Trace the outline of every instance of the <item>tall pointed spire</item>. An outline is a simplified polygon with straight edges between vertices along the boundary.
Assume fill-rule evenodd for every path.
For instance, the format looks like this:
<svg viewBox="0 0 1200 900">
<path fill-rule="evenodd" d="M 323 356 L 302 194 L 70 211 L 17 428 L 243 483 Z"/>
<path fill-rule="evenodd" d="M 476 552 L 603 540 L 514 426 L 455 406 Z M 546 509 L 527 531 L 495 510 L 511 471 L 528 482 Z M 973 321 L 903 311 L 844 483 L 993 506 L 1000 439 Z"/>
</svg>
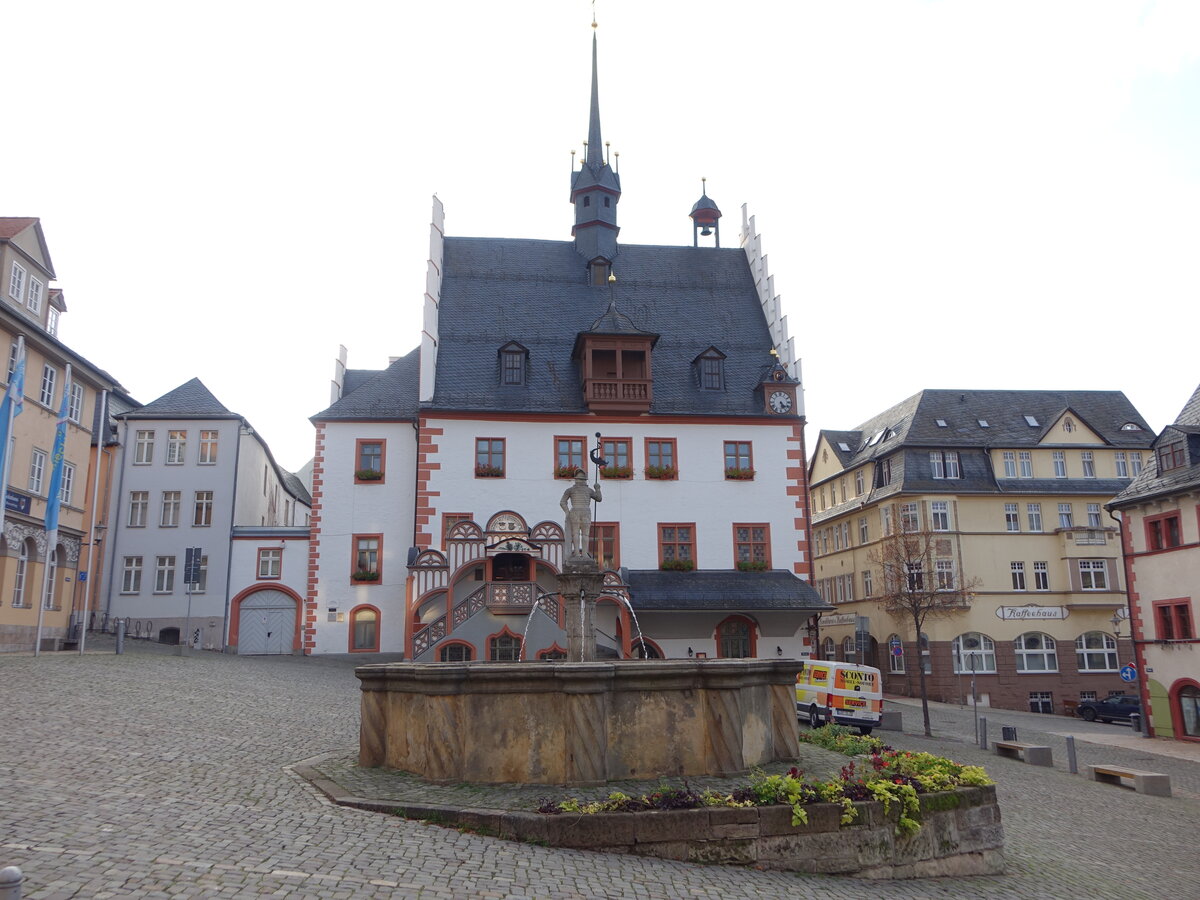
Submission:
<svg viewBox="0 0 1200 900">
<path fill-rule="evenodd" d="M 599 108 L 598 73 L 598 41 L 593 34 L 591 85 L 587 148 L 580 169 L 572 172 L 571 201 L 575 208 L 575 220 L 572 232 L 577 250 L 593 268 L 592 281 L 596 284 L 604 284 L 608 269 L 617 253 L 617 227 L 616 207 L 621 195 L 619 175 L 611 168 L 606 158 L 606 147 L 602 142 Z"/>
<path fill-rule="evenodd" d="M 604 164 L 602 145 L 599 106 L 597 48 L 597 36 L 594 31 L 593 38 L 590 110 L 587 152 L 585 162 L 589 166 L 598 168 Z"/>
</svg>

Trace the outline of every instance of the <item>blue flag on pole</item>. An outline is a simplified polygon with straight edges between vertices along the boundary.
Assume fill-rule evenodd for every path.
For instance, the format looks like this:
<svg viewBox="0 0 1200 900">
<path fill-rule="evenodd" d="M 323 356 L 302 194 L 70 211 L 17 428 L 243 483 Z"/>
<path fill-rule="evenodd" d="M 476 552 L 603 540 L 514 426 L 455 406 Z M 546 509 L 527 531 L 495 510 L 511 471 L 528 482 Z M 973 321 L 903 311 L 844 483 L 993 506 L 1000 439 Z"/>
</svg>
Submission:
<svg viewBox="0 0 1200 900">
<path fill-rule="evenodd" d="M 45 527 L 47 533 L 57 532 L 64 461 L 69 399 L 71 384 L 71 371 L 68 365 L 64 380 L 63 393 L 52 456 L 52 472 L 47 500 Z"/>
<path fill-rule="evenodd" d="M 24 354 L 20 354 L 13 372 L 3 399 L 0 403 L 0 466 L 8 453 L 10 419 L 21 413 L 23 408 L 25 365 Z"/>
</svg>

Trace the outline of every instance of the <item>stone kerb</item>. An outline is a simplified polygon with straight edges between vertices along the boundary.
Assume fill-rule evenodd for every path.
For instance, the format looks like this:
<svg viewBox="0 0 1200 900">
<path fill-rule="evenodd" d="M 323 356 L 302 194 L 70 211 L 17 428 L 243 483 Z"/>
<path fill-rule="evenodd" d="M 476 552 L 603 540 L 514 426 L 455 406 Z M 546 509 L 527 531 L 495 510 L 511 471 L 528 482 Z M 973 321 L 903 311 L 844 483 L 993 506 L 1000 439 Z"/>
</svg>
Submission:
<svg viewBox="0 0 1200 900">
<path fill-rule="evenodd" d="M 857 816 L 852 824 L 840 825 L 841 806 L 824 803 L 806 805 L 808 822 L 793 827 L 791 808 L 783 805 L 747 808 L 714 807 L 686 810 L 556 815 L 493 809 L 461 809 L 388 803 L 336 796 L 331 785 L 322 787 L 336 802 L 489 834 L 505 839 L 556 847 L 622 853 L 697 863 L 745 865 L 810 874 L 838 874 L 874 879 L 890 879 L 1003 874 L 1004 868 L 1002 824 L 994 786 L 970 787 L 921 796 L 921 830 L 910 836 L 897 836 L 898 809 L 885 812 L 881 802 L 855 802 Z"/>
</svg>

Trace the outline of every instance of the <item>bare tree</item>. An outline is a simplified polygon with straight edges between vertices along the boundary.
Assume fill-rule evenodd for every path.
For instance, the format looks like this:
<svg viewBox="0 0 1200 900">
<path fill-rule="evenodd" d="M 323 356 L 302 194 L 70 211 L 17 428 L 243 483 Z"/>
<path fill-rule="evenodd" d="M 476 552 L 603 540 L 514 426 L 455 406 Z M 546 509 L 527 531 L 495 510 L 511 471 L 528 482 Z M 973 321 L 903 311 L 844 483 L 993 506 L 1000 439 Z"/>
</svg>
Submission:
<svg viewBox="0 0 1200 900">
<path fill-rule="evenodd" d="M 942 616 L 967 609 L 980 579 L 968 579 L 958 572 L 948 533 L 926 529 L 915 515 L 911 517 L 902 512 L 898 522 L 899 527 L 884 535 L 869 555 L 870 561 L 881 569 L 883 588 L 879 596 L 882 608 L 894 617 L 911 622 L 918 653 L 919 680 L 925 735 L 932 736 L 921 638 L 926 620 L 929 616 Z"/>
</svg>

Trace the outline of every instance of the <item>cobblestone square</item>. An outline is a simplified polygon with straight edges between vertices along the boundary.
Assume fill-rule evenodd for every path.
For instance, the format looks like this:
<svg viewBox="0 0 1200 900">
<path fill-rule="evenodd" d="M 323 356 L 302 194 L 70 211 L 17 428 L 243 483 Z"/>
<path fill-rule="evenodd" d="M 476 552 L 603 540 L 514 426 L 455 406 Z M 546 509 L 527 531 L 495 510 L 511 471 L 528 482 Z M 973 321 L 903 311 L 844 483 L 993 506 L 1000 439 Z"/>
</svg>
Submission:
<svg viewBox="0 0 1200 900">
<path fill-rule="evenodd" d="M 963 762 L 985 764 L 998 785 L 1007 843 L 1008 874 L 990 878 L 872 882 L 725 867 L 703 867 L 651 859 L 522 845 L 333 805 L 292 769 L 297 762 L 321 756 L 346 762 L 357 745 L 358 684 L 352 667 L 364 659 L 219 656 L 207 652 L 179 658 L 163 648 L 133 642 L 129 651 L 0 656 L 4 725 L 0 732 L 0 865 L 19 865 L 26 875 L 25 898 L 192 897 L 648 898 L 1081 897 L 1125 899 L 1196 896 L 1200 872 L 1194 837 L 1200 822 L 1200 754 L 1133 735 L 1127 727 L 986 709 L 992 738 L 1004 724 L 1018 727 L 1020 738 L 1052 745 L 1055 767 L 1040 768 L 998 758 L 974 745 L 972 711 L 936 705 L 933 740 L 911 734 L 881 733 L 895 747 L 937 751 Z M 1065 734 L 1076 735 L 1080 770 L 1091 761 L 1115 763 L 1171 774 L 1174 797 L 1160 799 L 1089 781 L 1066 770 Z M 908 701 L 888 701 L 903 712 L 907 731 L 919 730 L 919 707 Z"/>
</svg>

